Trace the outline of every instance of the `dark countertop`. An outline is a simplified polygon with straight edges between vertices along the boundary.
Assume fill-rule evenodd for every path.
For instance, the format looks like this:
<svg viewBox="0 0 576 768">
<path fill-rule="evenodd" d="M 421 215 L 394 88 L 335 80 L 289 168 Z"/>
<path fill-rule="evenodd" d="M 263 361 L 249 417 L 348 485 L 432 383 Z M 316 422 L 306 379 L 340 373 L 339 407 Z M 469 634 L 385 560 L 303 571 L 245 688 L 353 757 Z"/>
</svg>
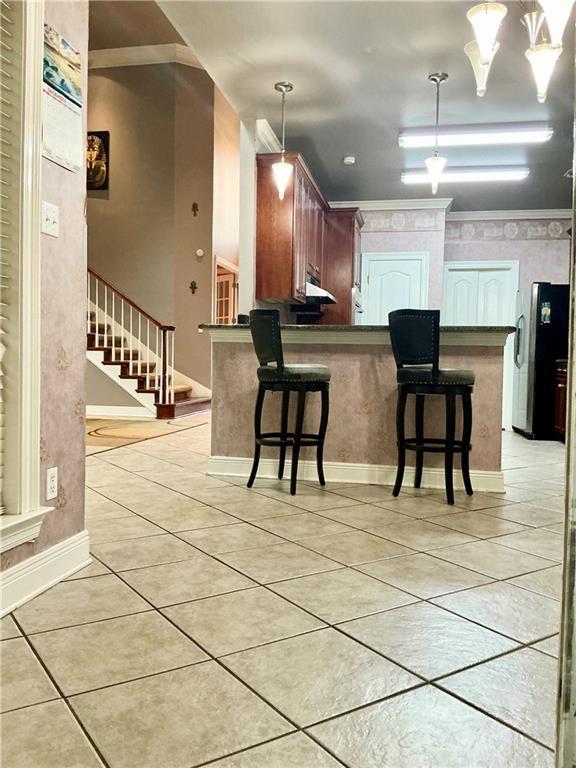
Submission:
<svg viewBox="0 0 576 768">
<path fill-rule="evenodd" d="M 318 333 L 329 333 L 335 331 L 356 332 L 360 331 L 365 332 L 380 332 L 389 330 L 389 326 L 353 325 L 323 325 L 319 324 L 305 325 L 289 325 L 281 325 L 281 329 L 286 330 L 307 330 Z M 440 326 L 441 333 L 465 332 L 470 333 L 503 332 L 512 333 L 516 330 L 514 326 Z M 200 330 L 210 330 L 217 329 L 221 331 L 245 329 L 249 330 L 249 325 L 234 324 L 230 325 L 208 324 L 202 324 L 198 326 Z"/>
</svg>

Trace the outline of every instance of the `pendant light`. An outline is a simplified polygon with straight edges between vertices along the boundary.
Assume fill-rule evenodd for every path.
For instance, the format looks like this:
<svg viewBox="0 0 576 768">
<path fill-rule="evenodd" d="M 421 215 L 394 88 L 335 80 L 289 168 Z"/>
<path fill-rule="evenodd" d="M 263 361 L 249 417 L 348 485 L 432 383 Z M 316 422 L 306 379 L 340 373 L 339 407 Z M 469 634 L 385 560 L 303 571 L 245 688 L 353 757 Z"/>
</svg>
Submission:
<svg viewBox="0 0 576 768">
<path fill-rule="evenodd" d="M 482 98 L 486 92 L 487 82 L 492 63 L 496 54 L 500 48 L 500 44 L 496 42 L 493 48 L 490 60 L 486 63 L 482 59 L 477 41 L 473 40 L 465 45 L 464 50 L 472 66 L 476 81 L 477 95 Z"/>
<path fill-rule="evenodd" d="M 467 13 L 467 17 L 473 28 L 478 45 L 482 62 L 488 64 L 492 59 L 497 35 L 501 24 L 507 13 L 507 7 L 501 3 L 492 1 L 481 3 L 471 8 Z"/>
<path fill-rule="evenodd" d="M 281 160 L 272 165 L 272 169 L 274 180 L 278 189 L 279 199 L 283 200 L 287 186 L 293 171 L 293 165 L 285 161 L 285 108 L 286 94 L 293 90 L 293 83 L 282 81 L 275 84 L 274 89 L 282 94 L 282 123 Z"/>
<path fill-rule="evenodd" d="M 440 85 L 448 79 L 447 73 L 436 73 L 428 75 L 428 80 L 436 86 L 436 121 L 435 144 L 433 155 L 425 160 L 432 189 L 432 194 L 436 195 L 441 176 L 447 162 L 447 158 L 440 156 L 438 149 L 439 117 L 440 95 Z"/>
<path fill-rule="evenodd" d="M 529 48 L 525 53 L 532 68 L 533 73 L 537 88 L 537 97 L 539 102 L 543 103 L 546 101 L 548 86 L 557 61 L 562 51 L 562 46 L 544 42 Z"/>
<path fill-rule="evenodd" d="M 564 31 L 574 4 L 574 0 L 538 0 L 545 14 L 552 45 L 561 46 Z"/>
</svg>

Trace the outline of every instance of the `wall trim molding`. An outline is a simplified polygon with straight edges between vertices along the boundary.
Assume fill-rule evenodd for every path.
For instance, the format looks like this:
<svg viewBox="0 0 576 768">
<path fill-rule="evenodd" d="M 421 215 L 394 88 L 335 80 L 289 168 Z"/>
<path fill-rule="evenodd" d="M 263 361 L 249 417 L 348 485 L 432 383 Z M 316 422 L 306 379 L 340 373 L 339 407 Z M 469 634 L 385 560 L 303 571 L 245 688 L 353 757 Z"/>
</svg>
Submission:
<svg viewBox="0 0 576 768">
<path fill-rule="evenodd" d="M 89 535 L 86 529 L 6 570 L 0 572 L 0 616 L 3 616 L 92 562 L 89 552 Z"/>
<path fill-rule="evenodd" d="M 325 476 L 328 482 L 339 482 L 393 486 L 396 474 L 396 466 L 387 465 L 355 464 L 340 462 L 324 461 Z M 208 471 L 210 475 L 223 476 L 248 477 L 252 466 L 252 458 L 212 456 L 208 460 Z M 479 492 L 504 493 L 504 476 L 501 470 L 471 470 L 470 475 L 474 489 Z M 424 468 L 422 482 L 422 487 L 434 489 L 444 489 L 444 468 Z M 278 460 L 266 458 L 260 460 L 258 478 L 277 479 Z M 315 460 L 300 460 L 299 465 L 299 477 L 304 480 L 317 480 L 317 469 Z M 414 467 L 406 467 L 404 482 L 407 487 L 413 484 L 415 471 Z M 454 471 L 454 489 L 462 490 L 464 486 L 459 472 Z M 291 463 L 288 459 L 286 463 L 285 476 L 289 478 Z"/>
<path fill-rule="evenodd" d="M 437 209 L 449 211 L 453 203 L 453 198 L 445 198 L 429 199 L 424 199 L 373 200 L 339 201 L 329 201 L 330 208 L 343 208 L 356 207 L 363 211 L 399 211 L 412 210 Z"/>
<path fill-rule="evenodd" d="M 5 514 L 0 517 L 0 553 L 7 551 L 21 544 L 35 540 L 38 537 L 43 520 L 47 513 L 53 510 L 53 507 L 42 507 L 29 513 L 19 514 Z"/>
<path fill-rule="evenodd" d="M 89 51 L 88 58 L 88 69 L 95 69 L 148 65 L 156 65 L 174 63 L 196 68 L 203 69 L 202 65 L 188 46 L 176 43 L 166 44 L 113 48 Z"/>
<path fill-rule="evenodd" d="M 552 219 L 572 219 L 572 209 L 539 209 L 531 210 L 521 209 L 523 210 L 491 211 L 463 211 L 449 212 L 447 215 L 447 222 L 466 221 L 521 220 Z"/>
<path fill-rule="evenodd" d="M 153 420 L 155 417 L 148 409 L 142 406 L 117 406 L 95 405 L 86 405 L 86 418 L 102 418 L 125 419 L 149 419 Z"/>
<path fill-rule="evenodd" d="M 279 140 L 267 119 L 260 118 L 255 120 L 255 136 L 256 152 L 260 153 L 264 152 L 269 153 L 276 153 L 281 151 L 282 147 Z"/>
</svg>

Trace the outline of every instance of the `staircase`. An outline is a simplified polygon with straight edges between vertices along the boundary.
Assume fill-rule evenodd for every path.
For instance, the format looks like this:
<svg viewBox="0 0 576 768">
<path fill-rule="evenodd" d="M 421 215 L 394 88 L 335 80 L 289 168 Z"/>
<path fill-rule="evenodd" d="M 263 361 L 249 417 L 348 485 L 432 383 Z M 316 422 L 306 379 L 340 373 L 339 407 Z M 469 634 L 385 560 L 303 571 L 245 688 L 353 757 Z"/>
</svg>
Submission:
<svg viewBox="0 0 576 768">
<path fill-rule="evenodd" d="M 88 268 L 87 323 L 87 359 L 103 371 L 136 400 L 153 416 L 159 419 L 172 419 L 208 409 L 211 403 L 210 392 L 175 369 L 174 345 L 175 326 L 161 324 L 92 270 Z"/>
</svg>

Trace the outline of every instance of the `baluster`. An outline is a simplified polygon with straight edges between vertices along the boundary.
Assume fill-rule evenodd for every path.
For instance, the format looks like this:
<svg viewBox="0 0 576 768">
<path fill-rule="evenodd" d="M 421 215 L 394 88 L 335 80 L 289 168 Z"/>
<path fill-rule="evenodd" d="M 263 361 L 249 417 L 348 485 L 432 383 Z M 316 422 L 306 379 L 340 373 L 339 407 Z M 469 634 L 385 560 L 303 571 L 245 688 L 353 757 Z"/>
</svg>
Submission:
<svg viewBox="0 0 576 768">
<path fill-rule="evenodd" d="M 160 364 L 159 347 L 159 331 L 158 326 L 155 326 L 155 360 L 156 364 L 155 371 L 156 376 L 155 377 L 155 387 L 158 391 L 158 400 L 160 403 L 161 387 L 161 378 L 160 380 L 161 372 Z"/>
<path fill-rule="evenodd" d="M 100 346 L 99 331 L 99 314 L 100 316 L 99 307 L 99 281 L 97 277 L 95 280 L 95 295 L 96 299 L 95 306 L 95 337 L 96 341 L 95 346 L 98 347 Z"/>
<path fill-rule="evenodd" d="M 138 312 L 138 349 L 139 353 L 138 358 L 138 376 L 142 375 L 141 374 L 142 356 L 142 343 L 141 338 L 142 340 L 141 327 L 141 314 L 142 313 Z"/>
<path fill-rule="evenodd" d="M 108 293 L 108 287 L 104 284 L 104 347 L 108 347 L 108 303 L 107 299 Z"/>
<path fill-rule="evenodd" d="M 174 403 L 174 333 L 175 332 L 171 331 L 171 363 L 169 383 L 170 391 L 170 403 Z"/>
<path fill-rule="evenodd" d="M 167 379 L 166 375 L 167 371 L 167 329 L 163 327 L 162 330 L 161 365 L 162 372 L 161 381 L 161 404 L 167 404 Z"/>
<path fill-rule="evenodd" d="M 125 338 L 124 311 L 124 300 L 120 299 L 121 304 L 120 308 L 121 314 L 121 344 L 120 359 L 122 363 L 124 361 L 125 353 L 125 344 L 124 346 Z"/>
<path fill-rule="evenodd" d="M 112 359 L 114 362 L 115 358 L 115 306 L 116 300 L 115 292 L 111 290 L 112 312 L 111 320 L 112 340 Z"/>
<path fill-rule="evenodd" d="M 91 329 L 90 324 L 90 297 L 91 293 L 90 288 L 90 284 L 91 276 L 89 272 L 87 274 L 87 310 L 86 308 L 87 313 L 86 317 L 87 329 L 87 333 L 90 333 Z"/>
<path fill-rule="evenodd" d="M 146 366 L 147 370 L 146 379 L 146 389 L 150 390 L 150 367 L 151 363 L 150 354 L 150 334 L 149 319 L 146 319 L 146 337 L 147 341 L 146 346 Z"/>
<path fill-rule="evenodd" d="M 134 339 L 133 334 L 133 318 L 132 307 L 130 304 L 129 319 L 129 329 L 130 353 L 129 374 L 132 375 L 133 373 L 133 354 L 132 354 L 134 346 L 133 343 Z"/>
</svg>

